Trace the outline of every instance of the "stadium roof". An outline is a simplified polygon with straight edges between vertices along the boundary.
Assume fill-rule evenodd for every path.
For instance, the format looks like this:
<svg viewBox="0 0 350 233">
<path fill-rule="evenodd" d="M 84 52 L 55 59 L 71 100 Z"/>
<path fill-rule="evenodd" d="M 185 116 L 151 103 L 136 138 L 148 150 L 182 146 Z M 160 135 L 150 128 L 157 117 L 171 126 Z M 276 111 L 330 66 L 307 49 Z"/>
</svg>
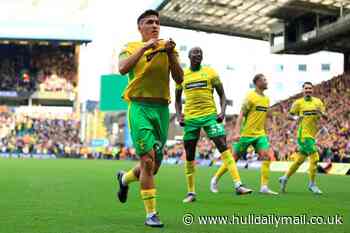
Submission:
<svg viewBox="0 0 350 233">
<path fill-rule="evenodd" d="M 257 39 L 268 40 L 272 27 L 278 26 L 278 23 L 288 19 L 292 19 L 308 13 L 327 16 L 336 16 L 342 13 L 350 11 L 350 0 L 163 0 L 156 8 L 160 12 L 161 24 L 167 26 L 196 30 Z"/>
</svg>

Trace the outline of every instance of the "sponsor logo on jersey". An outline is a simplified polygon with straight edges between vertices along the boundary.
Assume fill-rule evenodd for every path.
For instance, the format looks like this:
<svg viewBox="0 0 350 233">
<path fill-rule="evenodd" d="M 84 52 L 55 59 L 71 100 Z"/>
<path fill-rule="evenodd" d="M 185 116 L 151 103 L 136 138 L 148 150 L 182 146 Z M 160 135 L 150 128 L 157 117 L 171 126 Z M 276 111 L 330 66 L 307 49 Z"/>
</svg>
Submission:
<svg viewBox="0 0 350 233">
<path fill-rule="evenodd" d="M 307 111 L 303 111 L 303 115 L 306 116 L 308 116 L 317 115 L 317 111 L 315 110 L 311 110 Z"/>
<path fill-rule="evenodd" d="M 207 81 L 195 81 L 197 82 L 193 82 L 185 84 L 185 88 L 188 89 L 200 88 L 204 88 L 207 87 L 208 83 Z"/>
<path fill-rule="evenodd" d="M 256 111 L 263 112 L 267 112 L 268 108 L 263 106 L 256 106 Z"/>
</svg>

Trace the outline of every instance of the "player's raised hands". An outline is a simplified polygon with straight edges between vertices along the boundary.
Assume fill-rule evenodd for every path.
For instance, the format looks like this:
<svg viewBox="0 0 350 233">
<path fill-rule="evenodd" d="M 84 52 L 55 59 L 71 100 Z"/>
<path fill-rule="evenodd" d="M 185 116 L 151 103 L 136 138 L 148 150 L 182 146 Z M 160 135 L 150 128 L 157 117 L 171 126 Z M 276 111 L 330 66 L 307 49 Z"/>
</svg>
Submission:
<svg viewBox="0 0 350 233">
<path fill-rule="evenodd" d="M 170 38 L 170 39 L 166 41 L 165 46 L 165 50 L 168 52 L 166 53 L 171 53 L 173 52 L 175 47 L 176 47 L 176 43 Z"/>
<path fill-rule="evenodd" d="M 149 49 L 153 49 L 157 47 L 159 43 L 159 41 L 162 39 L 157 39 L 153 38 L 149 40 L 145 43 L 145 44 L 143 48 L 145 51 Z"/>
</svg>

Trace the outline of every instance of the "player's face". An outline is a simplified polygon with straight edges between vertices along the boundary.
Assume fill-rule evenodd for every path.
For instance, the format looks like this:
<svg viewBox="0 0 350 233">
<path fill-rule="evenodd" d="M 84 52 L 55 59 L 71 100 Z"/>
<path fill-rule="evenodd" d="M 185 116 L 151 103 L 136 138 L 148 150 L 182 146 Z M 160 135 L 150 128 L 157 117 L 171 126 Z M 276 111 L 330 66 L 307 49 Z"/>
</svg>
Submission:
<svg viewBox="0 0 350 233">
<path fill-rule="evenodd" d="M 306 84 L 305 86 L 304 84 L 303 91 L 304 95 L 307 96 L 311 96 L 313 93 L 313 86 L 308 84 Z"/>
<path fill-rule="evenodd" d="M 189 54 L 189 58 L 191 62 L 191 64 L 198 65 L 200 65 L 202 61 L 203 56 L 202 51 L 199 47 L 196 47 L 192 49 L 191 50 Z"/>
<path fill-rule="evenodd" d="M 147 41 L 151 39 L 157 39 L 159 38 L 160 24 L 159 19 L 157 16 L 153 15 L 149 16 L 148 16 L 141 20 L 138 26 L 138 28 L 144 40 Z"/>
<path fill-rule="evenodd" d="M 267 77 L 262 76 L 264 77 L 261 77 L 257 83 L 258 88 L 264 90 L 268 89 L 268 82 L 266 78 Z"/>
</svg>

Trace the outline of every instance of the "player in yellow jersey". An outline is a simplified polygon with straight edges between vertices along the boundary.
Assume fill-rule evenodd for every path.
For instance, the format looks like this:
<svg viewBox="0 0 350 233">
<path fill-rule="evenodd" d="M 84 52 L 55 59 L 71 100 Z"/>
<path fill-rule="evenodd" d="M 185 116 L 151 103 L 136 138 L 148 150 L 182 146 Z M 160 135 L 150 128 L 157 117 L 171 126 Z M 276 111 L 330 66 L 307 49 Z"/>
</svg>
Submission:
<svg viewBox="0 0 350 233">
<path fill-rule="evenodd" d="M 195 157 L 196 147 L 200 134 L 201 127 L 205 130 L 209 138 L 213 140 L 220 153 L 223 160 L 230 171 L 235 183 L 237 194 L 244 194 L 251 193 L 251 190 L 243 186 L 240 179 L 237 167 L 230 151 L 227 146 L 225 131 L 222 122 L 224 120 L 226 107 L 226 99 L 223 87 L 218 75 L 215 70 L 209 67 L 201 65 L 203 55 L 202 50 L 198 47 L 194 47 L 189 51 L 190 67 L 184 71 L 184 80 L 182 84 L 178 84 L 176 88 L 176 112 L 180 125 L 184 126 L 184 145 L 186 153 L 185 172 L 187 183 L 187 195 L 183 202 L 188 203 L 196 200 L 195 183 Z M 215 89 L 220 98 L 221 111 L 218 115 L 213 95 Z M 182 95 L 183 91 L 185 95 L 185 104 L 184 115 L 182 115 Z"/>
<path fill-rule="evenodd" d="M 263 93 L 267 88 L 267 80 L 263 74 L 258 74 L 254 77 L 253 82 L 256 87 L 254 91 L 249 92 L 245 99 L 235 126 L 234 137 L 234 141 L 239 141 L 233 145 L 233 153 L 235 158 L 238 158 L 247 152 L 248 147 L 252 145 L 259 156 L 259 160 L 263 160 L 261 167 L 261 186 L 260 193 L 276 195 L 279 194 L 269 189 L 268 185 L 269 175 L 269 169 L 273 153 L 270 148 L 266 130 L 267 116 L 270 102 L 268 97 Z M 218 181 L 223 174 L 228 170 L 224 163 L 211 180 L 211 190 L 214 192 L 218 192 Z"/>
<path fill-rule="evenodd" d="M 304 96 L 294 102 L 290 110 L 290 114 L 289 118 L 292 120 L 297 120 L 299 125 L 297 136 L 298 148 L 298 152 L 295 159 L 293 163 L 289 168 L 285 175 L 279 178 L 279 180 L 281 187 L 281 191 L 285 193 L 288 179 L 294 174 L 307 157 L 309 157 L 309 183 L 308 187 L 310 191 L 316 194 L 322 194 L 322 191 L 317 187 L 315 182 L 317 169 L 317 163 L 319 159 L 319 155 L 317 150 L 315 138 L 319 128 L 318 124 L 321 118 L 327 119 L 325 111 L 325 107 L 322 101 L 317 98 L 312 96 L 313 92 L 313 85 L 309 82 L 305 82 L 303 85 L 303 92 Z"/>
<path fill-rule="evenodd" d="M 169 112 L 168 105 L 170 101 L 169 75 L 171 74 L 176 83 L 181 83 L 183 79 L 183 72 L 178 61 L 178 54 L 175 49 L 175 42 L 171 40 L 163 40 L 159 39 L 159 33 L 160 29 L 158 12 L 153 10 L 148 10 L 139 16 L 137 21 L 139 31 L 142 37 L 142 41 L 128 43 L 120 54 L 119 63 L 119 70 L 121 74 L 128 74 L 129 81 L 123 97 L 129 103 L 128 116 L 130 130 L 133 144 L 136 150 L 136 154 L 140 157 L 140 164 L 127 172 L 119 171 L 117 177 L 119 184 L 118 198 L 122 203 L 126 202 L 129 184 L 136 181 L 140 181 L 141 193 L 147 215 L 145 225 L 153 227 L 164 227 L 158 216 L 156 209 L 156 190 L 154 182 L 154 176 L 157 172 L 160 166 L 163 157 L 162 150 L 166 142 L 167 138 L 169 122 Z"/>
</svg>

